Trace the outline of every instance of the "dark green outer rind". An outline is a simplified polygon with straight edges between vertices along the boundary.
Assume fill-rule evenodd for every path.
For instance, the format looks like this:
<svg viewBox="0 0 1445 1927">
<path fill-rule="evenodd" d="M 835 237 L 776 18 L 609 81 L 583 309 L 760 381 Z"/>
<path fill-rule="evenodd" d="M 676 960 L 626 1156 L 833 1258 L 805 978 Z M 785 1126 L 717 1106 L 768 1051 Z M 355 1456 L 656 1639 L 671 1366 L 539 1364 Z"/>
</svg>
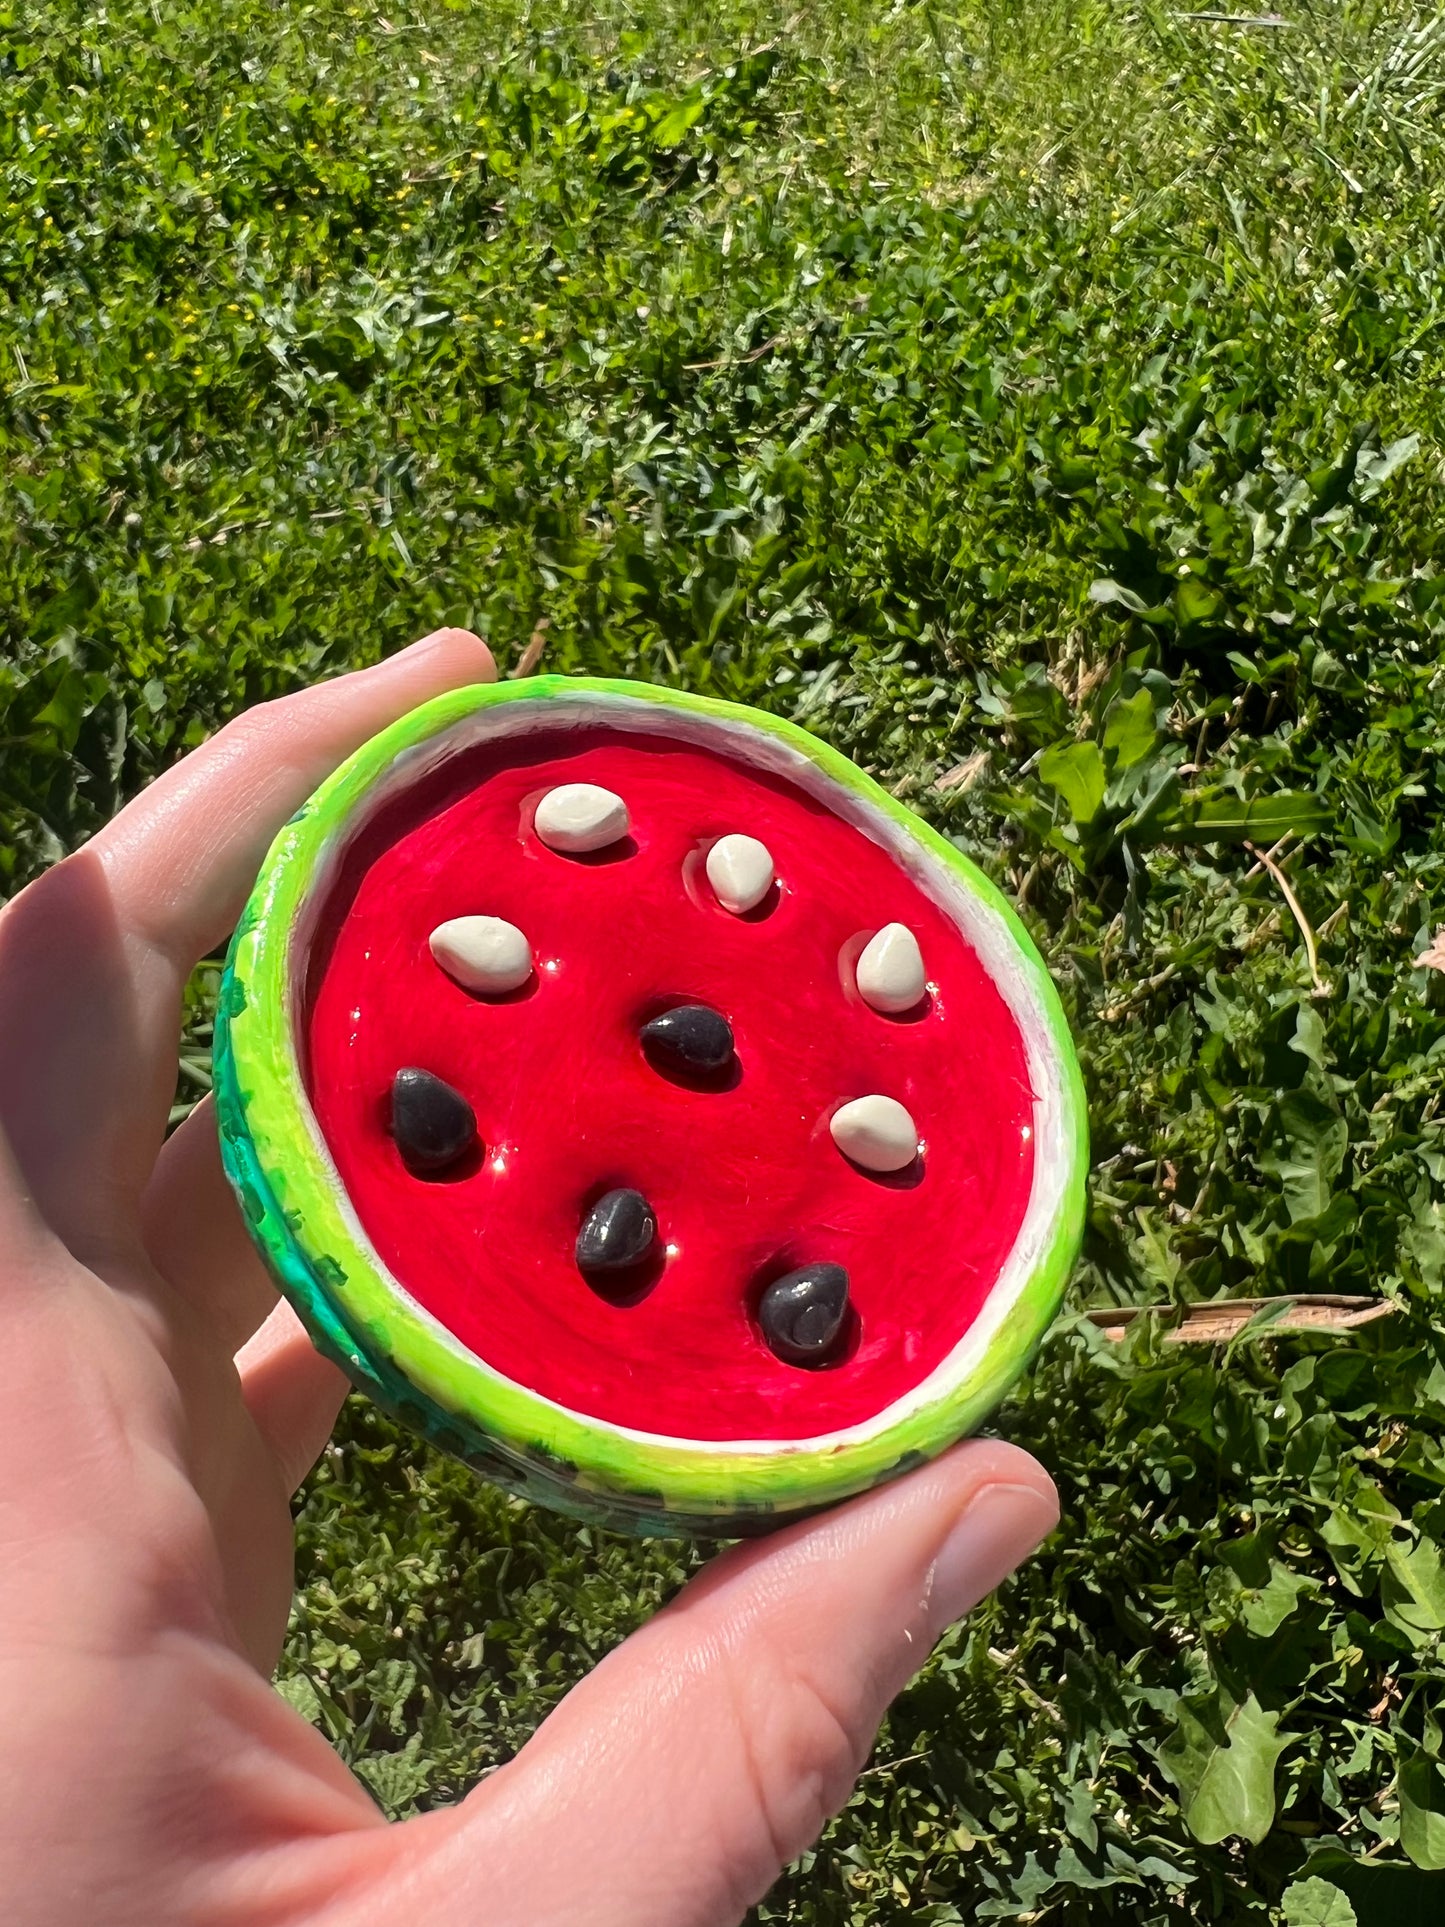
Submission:
<svg viewBox="0 0 1445 1927">
<path fill-rule="evenodd" d="M 545 678 L 459 690 L 409 714 L 356 753 L 321 786 L 276 838 L 232 943 L 222 987 L 215 1046 L 215 1094 L 223 1162 L 257 1247 L 320 1350 L 404 1423 L 519 1496 L 626 1531 L 725 1536 L 763 1531 L 906 1472 L 979 1425 L 1031 1359 L 1057 1310 L 1082 1232 L 1088 1142 L 1082 1084 L 1062 1010 L 1037 951 L 1005 899 L 967 859 L 842 757 L 797 727 L 762 713 L 645 685 L 580 678 Z M 399 755 L 492 704 L 590 696 L 655 703 L 749 727 L 786 744 L 898 824 L 1004 923 L 1047 1030 L 1061 1078 L 1065 1169 L 1048 1243 L 978 1365 L 930 1404 L 865 1439 L 820 1451 L 801 1445 L 735 1457 L 698 1442 L 630 1437 L 549 1404 L 471 1359 L 436 1369 L 436 1345 L 400 1300 L 378 1301 L 384 1283 L 335 1220 L 339 1181 L 319 1150 L 291 1048 L 287 986 L 291 930 L 316 868 L 371 787 Z"/>
</svg>

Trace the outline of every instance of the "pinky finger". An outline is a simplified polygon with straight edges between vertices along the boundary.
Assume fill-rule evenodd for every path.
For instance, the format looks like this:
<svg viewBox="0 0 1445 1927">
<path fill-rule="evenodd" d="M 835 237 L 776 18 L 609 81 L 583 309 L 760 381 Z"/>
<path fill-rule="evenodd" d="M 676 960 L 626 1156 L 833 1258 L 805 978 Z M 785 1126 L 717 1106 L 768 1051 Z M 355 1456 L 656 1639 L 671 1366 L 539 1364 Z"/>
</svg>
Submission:
<svg viewBox="0 0 1445 1927">
<path fill-rule="evenodd" d="M 193 1306 L 197 1317 L 229 1354 L 236 1354 L 261 1327 L 278 1304 L 278 1295 L 251 1239 L 222 1166 L 213 1100 L 207 1095 L 165 1143 L 141 1202 L 142 1237 L 151 1260 L 177 1293 Z"/>
<path fill-rule="evenodd" d="M 342 1372 L 316 1351 L 291 1306 L 283 1300 L 235 1356 L 243 1397 L 255 1426 L 271 1452 L 288 1492 L 298 1489 L 324 1449 L 349 1386 Z"/>
</svg>

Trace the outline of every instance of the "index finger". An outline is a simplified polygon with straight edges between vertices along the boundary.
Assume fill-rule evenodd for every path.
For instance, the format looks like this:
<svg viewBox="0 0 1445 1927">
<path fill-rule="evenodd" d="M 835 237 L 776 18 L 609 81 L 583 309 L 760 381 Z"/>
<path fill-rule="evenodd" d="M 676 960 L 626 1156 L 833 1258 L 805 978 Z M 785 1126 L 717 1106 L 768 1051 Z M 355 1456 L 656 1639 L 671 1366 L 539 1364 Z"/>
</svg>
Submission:
<svg viewBox="0 0 1445 1927">
<path fill-rule="evenodd" d="M 456 686 L 495 679 L 495 666 L 488 646 L 470 632 L 447 628 L 380 664 L 246 711 L 163 776 L 112 821 L 87 847 L 99 856 L 123 928 L 172 957 L 186 973 L 230 933 L 274 834 L 333 768 L 364 741 L 408 710 Z"/>
<path fill-rule="evenodd" d="M 339 761 L 398 715 L 451 688 L 495 677 L 487 645 L 469 632 L 448 628 L 372 668 L 249 710 L 150 786 L 90 843 L 20 894 L 0 917 L 0 1121 L 43 1216 L 78 1254 L 133 1244 L 136 1208 L 163 1137 L 175 1079 L 175 1052 L 184 984 L 194 964 L 222 941 L 237 918 L 273 835 Z"/>
</svg>

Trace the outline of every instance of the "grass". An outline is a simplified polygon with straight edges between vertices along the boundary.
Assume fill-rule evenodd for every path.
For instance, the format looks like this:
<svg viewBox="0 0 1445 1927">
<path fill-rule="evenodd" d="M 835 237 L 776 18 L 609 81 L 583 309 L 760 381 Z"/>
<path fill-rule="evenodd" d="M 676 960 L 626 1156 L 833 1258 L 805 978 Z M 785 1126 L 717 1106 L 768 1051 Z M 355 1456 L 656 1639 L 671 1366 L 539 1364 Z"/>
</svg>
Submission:
<svg viewBox="0 0 1445 1927">
<path fill-rule="evenodd" d="M 1324 1290 L 1391 1296 L 1396 1314 L 1351 1335 L 1291 1336 L 1262 1320 L 1224 1349 L 1168 1344 L 1148 1319 L 1117 1343 L 1070 1318 L 997 1422 L 1056 1471 L 1066 1522 L 1045 1556 L 941 1649 L 894 1715 L 851 1807 L 757 1914 L 765 1923 L 1406 1922 L 1438 1915 L 1444 1857 L 1445 1361 L 1435 1329 L 1445 1279 L 1444 992 L 1411 962 L 1445 914 L 1442 484 L 1445 21 L 1364 0 L 1286 0 L 1282 17 L 1050 0 L 988 5 L 502 4 L 143 6 L 1 5 L 0 442 L 0 865 L 13 888 L 241 703 L 376 655 L 444 620 L 481 628 L 507 666 L 540 634 L 550 667 L 657 677 L 794 715 L 865 763 L 979 859 L 1024 905 L 1069 1003 L 1090 1085 L 1096 1166 L 1075 1307 Z M 500 1498 L 354 1408 L 300 1502 L 301 1595 L 282 1686 L 398 1812 L 452 1797 L 511 1753 L 570 1682 L 674 1588 L 696 1555 L 579 1531 Z M 179 1107 L 202 1087 L 208 974 L 200 973 Z"/>
</svg>

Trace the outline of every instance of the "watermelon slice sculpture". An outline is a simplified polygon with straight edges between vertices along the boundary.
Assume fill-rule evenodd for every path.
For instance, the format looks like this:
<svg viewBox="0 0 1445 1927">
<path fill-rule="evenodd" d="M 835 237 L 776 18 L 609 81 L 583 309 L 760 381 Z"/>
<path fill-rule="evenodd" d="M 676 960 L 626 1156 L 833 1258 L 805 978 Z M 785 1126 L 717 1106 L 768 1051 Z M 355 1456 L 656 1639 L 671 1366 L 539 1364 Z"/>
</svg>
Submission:
<svg viewBox="0 0 1445 1927">
<path fill-rule="evenodd" d="M 923 1462 L 982 1421 L 1026 1363 L 1054 1316 L 1081 1230 L 1086 1153 L 1081 1083 L 1057 997 L 1030 941 L 1000 894 L 959 853 L 832 749 L 769 715 L 642 685 L 549 677 L 458 691 L 416 710 L 367 744 L 325 783 L 276 839 L 231 949 L 217 1036 L 217 1099 L 225 1162 L 258 1247 L 322 1350 L 399 1417 L 516 1493 L 634 1530 L 742 1533 L 839 1500 Z"/>
</svg>

